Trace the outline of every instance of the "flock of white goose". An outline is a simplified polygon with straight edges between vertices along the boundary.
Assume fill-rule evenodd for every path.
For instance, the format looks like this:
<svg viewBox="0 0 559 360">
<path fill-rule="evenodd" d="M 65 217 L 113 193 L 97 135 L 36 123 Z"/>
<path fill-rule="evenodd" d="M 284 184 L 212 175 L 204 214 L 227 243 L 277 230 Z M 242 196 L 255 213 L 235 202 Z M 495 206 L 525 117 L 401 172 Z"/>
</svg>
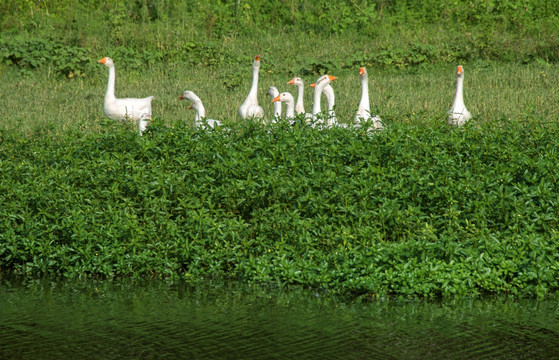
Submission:
<svg viewBox="0 0 559 360">
<path fill-rule="evenodd" d="M 302 115 L 309 126 L 322 128 L 341 127 L 347 127 L 352 125 L 338 122 L 334 111 L 335 99 L 334 91 L 330 83 L 337 78 L 329 75 L 323 75 L 317 79 L 316 83 L 309 85 L 314 88 L 312 113 L 306 113 L 303 102 L 304 88 L 303 79 L 295 77 L 287 83 L 298 87 L 297 101 L 289 92 L 279 93 L 276 87 L 271 86 L 266 94 L 271 96 L 274 106 L 273 123 L 281 119 L 282 111 L 281 102 L 286 104 L 285 120 L 292 122 L 296 116 Z M 97 62 L 105 65 L 109 70 L 108 82 L 103 109 L 108 118 L 115 120 L 129 120 L 137 122 L 140 136 L 153 116 L 151 104 L 154 96 L 143 98 L 115 98 L 115 66 L 113 60 L 107 56 Z M 376 115 L 371 115 L 370 110 L 367 70 L 361 66 L 359 73 L 361 84 L 361 98 L 352 126 L 359 129 L 363 123 L 369 124 L 368 131 L 382 130 L 384 126 L 380 117 Z M 252 66 L 252 85 L 248 95 L 238 111 L 241 118 L 245 119 L 253 117 L 262 119 L 264 115 L 264 110 L 258 103 L 257 93 L 260 64 L 260 55 L 254 58 Z M 448 112 L 448 124 L 456 126 L 463 126 L 472 116 L 465 106 L 463 96 L 463 84 L 464 74 L 462 65 L 457 65 L 457 78 L 455 95 L 452 107 Z M 207 126 L 214 128 L 222 125 L 221 121 L 206 118 L 206 112 L 201 100 L 194 92 L 187 90 L 179 97 L 193 102 L 190 108 L 195 109 L 195 127 L 202 130 Z M 326 96 L 328 111 L 323 114 L 321 107 L 321 94 Z"/>
</svg>

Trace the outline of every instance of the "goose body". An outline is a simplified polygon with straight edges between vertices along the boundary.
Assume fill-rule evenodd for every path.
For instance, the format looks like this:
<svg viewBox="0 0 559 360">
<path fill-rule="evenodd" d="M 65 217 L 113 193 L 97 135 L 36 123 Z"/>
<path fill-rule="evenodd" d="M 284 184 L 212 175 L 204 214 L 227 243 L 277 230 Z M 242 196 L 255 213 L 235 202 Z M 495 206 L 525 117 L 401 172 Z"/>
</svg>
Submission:
<svg viewBox="0 0 559 360">
<path fill-rule="evenodd" d="M 274 118 L 273 122 L 277 121 L 274 119 L 278 119 L 281 118 L 282 113 L 282 109 L 281 102 L 277 101 L 275 102 L 272 100 L 274 108 L 274 112 L 273 116 Z M 279 92 L 277 88 L 273 86 L 270 86 L 268 90 L 267 95 L 271 96 L 272 99 L 275 99 L 279 94 Z"/>
<path fill-rule="evenodd" d="M 355 127 L 360 127 L 361 121 L 371 121 L 373 126 L 368 130 L 379 130 L 383 129 L 382 121 L 378 115 L 371 116 L 370 109 L 369 95 L 368 88 L 368 75 L 365 67 L 361 67 L 359 73 L 361 85 L 361 97 L 358 109 L 355 116 Z"/>
<path fill-rule="evenodd" d="M 456 90 L 454 100 L 451 108 L 448 112 L 448 124 L 455 126 L 461 126 L 465 124 L 471 117 L 470 112 L 466 108 L 464 102 L 463 93 L 463 89 L 464 73 L 462 65 L 458 65 L 456 75 L 457 75 Z"/>
<path fill-rule="evenodd" d="M 256 55 L 253 61 L 252 69 L 253 77 L 252 84 L 251 88 L 247 97 L 239 109 L 239 114 L 242 119 L 246 119 L 252 117 L 263 118 L 264 112 L 262 108 L 258 104 L 257 92 L 258 88 L 258 82 L 260 63 L 260 56 Z"/>
<path fill-rule="evenodd" d="M 206 129 L 206 123 L 210 128 L 215 128 L 223 125 L 219 120 L 211 119 L 206 119 L 206 111 L 204 106 L 201 100 L 194 92 L 190 91 L 186 91 L 178 98 L 182 100 L 185 99 L 192 102 L 191 108 L 195 110 L 195 128 L 198 130 L 202 130 Z"/>
<path fill-rule="evenodd" d="M 107 117 L 114 120 L 127 120 L 138 121 L 138 126 L 140 134 L 145 130 L 152 115 L 152 108 L 151 103 L 155 96 L 151 96 L 144 98 L 116 98 L 115 93 L 115 68 L 113 60 L 109 57 L 105 57 L 98 61 L 109 69 L 109 74 L 108 83 L 103 105 L 103 110 Z"/>
</svg>

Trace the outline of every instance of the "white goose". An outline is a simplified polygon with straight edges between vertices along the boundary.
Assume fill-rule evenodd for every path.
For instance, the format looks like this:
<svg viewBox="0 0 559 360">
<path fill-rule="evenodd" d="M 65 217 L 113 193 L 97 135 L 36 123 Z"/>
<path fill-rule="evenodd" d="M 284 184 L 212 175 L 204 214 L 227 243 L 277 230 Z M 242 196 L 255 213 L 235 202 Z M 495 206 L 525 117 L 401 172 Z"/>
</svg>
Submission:
<svg viewBox="0 0 559 360">
<path fill-rule="evenodd" d="M 337 120 L 334 109 L 335 103 L 335 96 L 334 91 L 331 85 L 329 84 L 323 88 L 323 94 L 326 96 L 328 109 L 328 117 L 327 126 L 329 127 L 336 126 L 340 125 Z M 342 126 L 346 124 L 341 124 Z"/>
<path fill-rule="evenodd" d="M 318 116 L 321 112 L 321 97 L 322 93 L 326 87 L 329 83 L 337 78 L 333 76 L 327 75 L 323 75 L 314 83 L 309 86 L 314 87 L 313 100 L 313 108 L 312 113 L 313 127 L 317 124 L 322 124 L 323 120 L 318 118 Z M 328 121 L 327 125 L 329 123 L 329 119 Z"/>
<path fill-rule="evenodd" d="M 368 87 L 368 75 L 365 67 L 361 67 L 359 73 L 361 84 L 361 97 L 359 105 L 355 117 L 355 127 L 357 128 L 361 127 L 361 121 L 372 121 L 372 126 L 367 130 L 379 130 L 383 129 L 382 121 L 378 115 L 371 116 L 370 111 L 370 107 Z"/>
<path fill-rule="evenodd" d="M 247 97 L 239 109 L 239 114 L 243 120 L 252 117 L 263 118 L 264 114 L 263 108 L 258 105 L 257 93 L 258 87 L 258 80 L 260 64 L 260 54 L 254 57 L 252 68 L 253 76 L 253 80 L 251 88 Z"/>
<path fill-rule="evenodd" d="M 303 80 L 299 77 L 295 77 L 286 83 L 297 86 L 298 90 L 297 100 L 295 106 L 295 111 L 297 115 L 303 114 L 304 117 L 307 122 L 310 122 L 312 119 L 312 114 L 310 113 L 306 113 L 305 110 L 303 102 L 304 102 L 304 84 Z"/>
<path fill-rule="evenodd" d="M 275 123 L 277 119 L 281 118 L 282 111 L 281 102 L 273 102 L 273 100 L 272 100 L 274 108 L 274 112 L 273 117 L 275 118 L 271 121 Z M 267 95 L 271 96 L 272 99 L 276 98 L 279 94 L 279 92 L 277 88 L 273 86 L 270 86 L 268 90 Z"/>
<path fill-rule="evenodd" d="M 335 77 L 331 77 L 326 74 L 318 79 L 316 83 L 311 84 L 310 86 L 315 88 L 313 99 L 313 118 L 315 115 L 315 105 L 317 93 L 316 87 L 317 87 L 319 82 L 328 81 L 322 88 L 322 93 L 326 96 L 328 108 L 328 116 L 326 124 L 328 128 L 333 126 L 337 126 L 338 124 L 334 109 L 335 103 L 335 97 L 333 89 L 330 84 L 331 81 L 336 79 Z M 320 100 L 319 101 L 318 108 L 319 112 L 321 111 L 320 106 Z M 318 93 L 318 98 L 320 99 L 320 93 Z M 322 123 L 321 121 L 318 123 Z"/>
<path fill-rule="evenodd" d="M 113 61 L 110 57 L 105 57 L 98 61 L 98 62 L 105 65 L 109 70 L 109 75 L 107 89 L 104 100 L 103 108 L 104 112 L 110 119 L 117 120 L 123 120 L 128 119 L 134 121 L 138 121 L 138 127 L 140 135 L 146 129 L 147 125 L 151 119 L 152 113 L 151 103 L 155 96 L 151 96 L 144 98 L 116 98 L 115 93 L 115 66 Z"/>
<path fill-rule="evenodd" d="M 279 94 L 271 101 L 275 103 L 279 103 L 284 102 L 286 105 L 286 119 L 293 119 L 295 116 L 295 102 L 293 96 L 288 92 L 284 92 Z"/>
<path fill-rule="evenodd" d="M 456 126 L 461 126 L 465 124 L 471 117 L 470 112 L 466 109 L 463 98 L 463 86 L 464 74 L 462 65 L 457 65 L 457 76 L 456 89 L 455 96 L 453 104 L 451 108 L 448 112 L 448 124 Z"/>
<path fill-rule="evenodd" d="M 298 90 L 297 101 L 295 107 L 295 112 L 298 114 L 305 114 L 304 103 L 303 105 L 304 97 L 304 84 L 303 80 L 299 77 L 294 77 L 294 78 L 287 82 L 287 84 L 289 84 L 297 86 Z"/>
<path fill-rule="evenodd" d="M 214 129 L 219 126 L 222 126 L 222 124 L 219 120 L 211 119 L 206 119 L 206 113 L 205 108 L 201 100 L 194 92 L 190 91 L 184 91 L 179 98 L 181 100 L 185 99 L 192 102 L 190 108 L 195 110 L 195 128 L 198 130 L 202 130 L 206 129 L 205 124 Z"/>
</svg>

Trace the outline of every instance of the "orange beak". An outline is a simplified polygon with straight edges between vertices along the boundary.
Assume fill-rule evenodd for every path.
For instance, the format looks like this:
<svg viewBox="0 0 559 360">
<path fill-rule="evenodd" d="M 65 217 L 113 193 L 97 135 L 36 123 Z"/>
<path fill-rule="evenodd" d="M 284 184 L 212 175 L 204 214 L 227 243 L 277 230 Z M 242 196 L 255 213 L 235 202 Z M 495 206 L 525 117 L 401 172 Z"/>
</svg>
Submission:
<svg viewBox="0 0 559 360">
<path fill-rule="evenodd" d="M 360 75 L 364 75 L 365 73 L 365 68 L 363 67 L 361 67 L 359 73 Z"/>
<path fill-rule="evenodd" d="M 193 105 L 191 104 L 189 107 L 189 109 L 193 109 Z"/>
<path fill-rule="evenodd" d="M 462 65 L 458 65 L 457 68 L 457 75 L 461 75 L 463 73 L 463 69 Z"/>
<path fill-rule="evenodd" d="M 256 60 L 254 61 L 260 61 L 260 55 L 256 55 L 254 59 Z"/>
<path fill-rule="evenodd" d="M 295 78 L 291 79 L 291 80 L 286 83 L 288 84 L 294 84 L 294 82 Z"/>
<path fill-rule="evenodd" d="M 105 57 L 99 60 L 98 59 L 98 63 L 105 64 L 107 60 L 107 57 Z"/>
<path fill-rule="evenodd" d="M 274 102 L 280 101 L 280 95 L 277 96 L 271 101 Z"/>
<path fill-rule="evenodd" d="M 331 81 L 335 80 L 338 78 L 333 76 L 328 75 L 328 77 L 330 80 Z"/>
<path fill-rule="evenodd" d="M 179 100 L 183 100 L 184 98 L 183 94 L 182 93 L 179 97 Z"/>
<path fill-rule="evenodd" d="M 316 85 L 316 83 L 312 83 L 314 84 L 310 84 L 309 86 L 314 88 Z"/>
</svg>

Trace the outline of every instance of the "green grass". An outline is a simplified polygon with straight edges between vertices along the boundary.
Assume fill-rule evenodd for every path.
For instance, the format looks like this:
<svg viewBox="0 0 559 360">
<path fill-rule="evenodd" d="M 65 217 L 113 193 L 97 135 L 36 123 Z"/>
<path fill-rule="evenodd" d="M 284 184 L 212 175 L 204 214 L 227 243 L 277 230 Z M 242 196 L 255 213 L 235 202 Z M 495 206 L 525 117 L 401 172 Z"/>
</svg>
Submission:
<svg viewBox="0 0 559 360">
<path fill-rule="evenodd" d="M 336 76 L 337 113 L 344 122 L 351 119 L 359 101 L 360 90 L 357 72 L 360 66 L 367 66 L 370 75 L 371 99 L 375 112 L 390 121 L 419 121 L 423 119 L 443 119 L 452 101 L 455 83 L 455 65 L 464 64 L 466 73 L 465 88 L 466 105 L 477 121 L 491 121 L 505 117 L 520 121 L 528 116 L 547 122 L 556 120 L 558 97 L 556 75 L 559 44 L 556 2 L 541 0 L 527 2 L 512 0 L 491 4 L 482 1 L 441 4 L 435 2 L 379 1 L 369 4 L 359 1 L 298 2 L 290 1 L 180 4 L 166 1 L 119 1 L 107 3 L 92 0 L 75 7 L 62 0 L 40 2 L 8 0 L 1 5 L 0 80 L 3 84 L 0 95 L 6 103 L 0 122 L 0 128 L 17 128 L 28 132 L 48 122 L 65 130 L 75 125 L 92 130 L 102 118 L 101 104 L 106 84 L 107 70 L 95 62 L 103 56 L 111 56 L 117 65 L 117 95 L 124 97 L 155 95 L 154 115 L 168 124 L 180 119 L 192 122 L 193 115 L 175 98 L 185 89 L 193 90 L 203 99 L 210 117 L 233 121 L 238 119 L 237 110 L 248 92 L 251 80 L 250 65 L 254 55 L 263 54 L 259 98 L 261 103 L 270 114 L 269 99 L 264 96 L 268 86 L 273 85 L 284 91 L 296 92 L 285 84 L 295 74 L 310 83 L 326 71 Z M 306 106 L 310 112 L 312 91 L 307 87 Z"/>
<path fill-rule="evenodd" d="M 97 73 L 88 78 L 69 80 L 53 77 L 42 71 L 23 77 L 8 71 L 1 72 L 0 78 L 4 85 L 0 90 L 0 95 L 4 100 L 0 128 L 22 130 L 28 132 L 44 124 L 51 124 L 62 131 L 77 127 L 84 129 L 99 129 L 97 124 L 105 118 L 102 107 L 108 72 L 102 65 L 97 64 Z M 132 97 L 156 96 L 153 105 L 153 116 L 168 124 L 178 121 L 193 124 L 193 113 L 186 103 L 177 99 L 184 89 L 196 92 L 204 102 L 209 117 L 230 121 L 239 121 L 237 110 L 248 93 L 251 81 L 250 59 L 246 59 L 242 72 L 243 83 L 231 91 L 223 84 L 234 67 L 224 66 L 218 68 L 169 66 L 149 67 L 144 72 L 128 71 L 117 59 L 117 96 Z M 491 122 L 504 118 L 522 121 L 527 118 L 550 122 L 556 121 L 559 110 L 559 85 L 554 79 L 559 66 L 547 64 L 532 64 L 528 65 L 489 63 L 475 63 L 465 66 L 465 101 L 476 123 Z M 389 122 L 424 122 L 432 118 L 443 122 L 453 100 L 455 84 L 455 66 L 450 65 L 417 69 L 393 71 L 368 67 L 372 109 Z M 350 123 L 357 108 L 360 96 L 360 84 L 356 68 L 330 72 L 339 78 L 332 84 L 336 94 L 336 110 L 340 120 Z M 266 94 L 268 86 L 275 85 L 281 91 L 289 91 L 296 97 L 296 89 L 286 84 L 294 74 L 287 72 L 267 72 L 264 57 L 259 84 L 259 100 L 268 115 L 272 112 L 271 99 Z M 312 88 L 306 87 L 305 100 L 307 111 L 312 109 Z M 317 76 L 302 76 L 308 85 L 315 81 Z"/>
</svg>

